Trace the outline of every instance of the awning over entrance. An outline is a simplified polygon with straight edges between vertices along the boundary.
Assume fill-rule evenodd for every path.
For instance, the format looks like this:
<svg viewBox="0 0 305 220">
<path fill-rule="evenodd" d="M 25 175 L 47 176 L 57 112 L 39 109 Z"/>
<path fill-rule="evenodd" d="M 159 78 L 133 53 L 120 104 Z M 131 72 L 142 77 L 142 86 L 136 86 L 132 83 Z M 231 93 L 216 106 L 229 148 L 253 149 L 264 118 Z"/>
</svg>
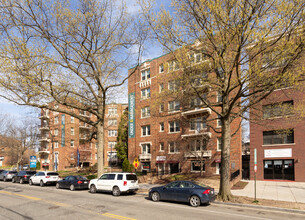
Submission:
<svg viewBox="0 0 305 220">
<path fill-rule="evenodd" d="M 217 163 L 221 163 L 221 159 L 215 159 L 214 162 Z"/>
</svg>

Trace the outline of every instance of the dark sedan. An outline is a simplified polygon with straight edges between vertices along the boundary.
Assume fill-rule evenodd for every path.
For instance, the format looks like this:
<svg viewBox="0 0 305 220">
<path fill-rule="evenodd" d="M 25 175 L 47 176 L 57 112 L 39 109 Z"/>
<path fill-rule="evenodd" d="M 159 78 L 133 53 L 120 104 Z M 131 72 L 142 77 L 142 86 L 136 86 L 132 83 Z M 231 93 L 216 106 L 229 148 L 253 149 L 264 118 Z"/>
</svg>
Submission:
<svg viewBox="0 0 305 220">
<path fill-rule="evenodd" d="M 149 198 L 156 202 L 160 200 L 164 200 L 182 202 L 188 202 L 191 206 L 196 207 L 203 203 L 205 204 L 209 204 L 209 203 L 214 201 L 216 196 L 215 195 L 214 189 L 207 186 L 201 186 L 189 181 L 176 181 L 168 184 L 164 186 L 151 188 L 149 192 Z"/>
<path fill-rule="evenodd" d="M 68 176 L 61 180 L 56 183 L 56 187 L 57 189 L 62 188 L 71 189 L 69 190 L 74 191 L 76 189 L 88 189 L 89 180 L 85 177 L 79 176 Z"/>
<path fill-rule="evenodd" d="M 19 171 L 17 175 L 13 176 L 12 181 L 12 183 L 20 182 L 18 183 L 22 184 L 26 182 L 29 182 L 30 177 L 34 175 L 35 173 L 36 175 L 36 171 Z"/>
</svg>

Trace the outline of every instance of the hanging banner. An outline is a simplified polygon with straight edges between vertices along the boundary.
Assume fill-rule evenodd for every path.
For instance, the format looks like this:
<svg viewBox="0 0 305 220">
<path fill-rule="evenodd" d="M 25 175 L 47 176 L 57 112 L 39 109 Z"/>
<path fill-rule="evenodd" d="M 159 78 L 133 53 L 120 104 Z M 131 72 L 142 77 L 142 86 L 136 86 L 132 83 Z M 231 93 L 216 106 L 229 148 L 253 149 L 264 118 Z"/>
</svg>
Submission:
<svg viewBox="0 0 305 220">
<path fill-rule="evenodd" d="M 129 138 L 134 138 L 135 136 L 135 93 L 133 92 L 134 93 L 130 93 L 129 96 L 128 102 L 129 106 L 128 108 L 129 114 L 129 119 L 128 117 L 129 124 L 128 122 L 129 127 L 128 128 Z"/>
<path fill-rule="evenodd" d="M 60 139 L 62 139 L 61 142 L 61 146 L 64 147 L 65 145 L 65 116 L 66 115 L 62 114 L 61 123 L 62 127 L 61 125 L 62 130 L 61 133 L 62 138 Z"/>
</svg>

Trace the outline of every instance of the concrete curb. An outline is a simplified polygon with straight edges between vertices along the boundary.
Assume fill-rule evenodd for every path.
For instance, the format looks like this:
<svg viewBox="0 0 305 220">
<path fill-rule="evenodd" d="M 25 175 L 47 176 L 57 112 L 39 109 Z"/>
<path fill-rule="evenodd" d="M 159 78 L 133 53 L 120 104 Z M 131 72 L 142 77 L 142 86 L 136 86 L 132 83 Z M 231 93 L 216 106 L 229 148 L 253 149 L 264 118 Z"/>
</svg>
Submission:
<svg viewBox="0 0 305 220">
<path fill-rule="evenodd" d="M 281 211 L 285 212 L 289 212 L 296 213 L 305 214 L 305 210 L 291 209 L 275 207 L 267 206 L 257 205 L 243 204 L 237 203 L 233 203 L 225 202 L 227 203 L 222 202 L 218 202 L 216 201 L 211 204 L 213 204 L 214 203 L 220 205 L 237 206 L 242 207 L 255 208 L 269 210 Z"/>
</svg>

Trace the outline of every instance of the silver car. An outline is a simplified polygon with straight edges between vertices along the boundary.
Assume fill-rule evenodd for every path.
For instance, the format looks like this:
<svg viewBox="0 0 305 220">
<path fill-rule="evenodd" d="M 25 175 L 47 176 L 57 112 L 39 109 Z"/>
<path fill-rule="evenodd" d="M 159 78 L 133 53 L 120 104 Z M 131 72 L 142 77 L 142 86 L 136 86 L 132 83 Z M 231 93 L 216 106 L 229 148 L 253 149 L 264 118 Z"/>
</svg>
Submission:
<svg viewBox="0 0 305 220">
<path fill-rule="evenodd" d="M 15 176 L 17 173 L 17 171 L 5 171 L 1 172 L 0 176 L 0 180 L 3 180 L 5 182 L 8 180 L 12 180 L 13 176 Z"/>
</svg>

